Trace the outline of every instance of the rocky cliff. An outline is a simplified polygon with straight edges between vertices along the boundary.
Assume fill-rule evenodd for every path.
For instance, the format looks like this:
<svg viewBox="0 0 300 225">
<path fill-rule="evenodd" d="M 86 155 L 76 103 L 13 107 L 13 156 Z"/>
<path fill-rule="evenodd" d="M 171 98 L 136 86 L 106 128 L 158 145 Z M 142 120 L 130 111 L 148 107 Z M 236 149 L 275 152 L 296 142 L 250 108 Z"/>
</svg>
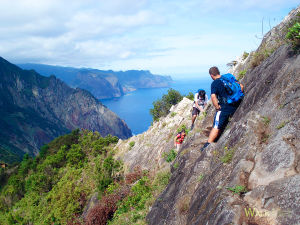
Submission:
<svg viewBox="0 0 300 225">
<path fill-rule="evenodd" d="M 281 24 L 266 35 L 267 42 L 263 41 L 261 46 L 254 52 L 237 64 L 232 70 L 245 86 L 245 98 L 217 143 L 211 145 L 201 154 L 200 149 L 207 138 L 212 124 L 215 111 L 209 102 L 204 114 L 198 117 L 194 130 L 189 133 L 183 145 L 175 160 L 170 166 L 172 175 L 168 185 L 152 206 L 146 219 L 149 225 L 174 224 L 250 224 L 255 225 L 278 224 L 283 225 L 300 224 L 300 150 L 299 146 L 300 110 L 300 56 L 288 45 L 283 41 L 279 42 L 275 40 L 278 36 L 284 37 L 273 30 L 286 26 Z M 132 171 L 136 166 L 140 166 L 153 172 L 168 169 L 169 165 L 162 156 L 173 148 L 173 138 L 178 127 L 182 125 L 191 126 L 191 102 L 185 99 L 173 108 L 168 116 L 153 124 L 147 132 L 133 137 L 126 141 L 120 141 L 117 146 L 118 157 L 124 160 L 127 171 Z M 299 12 L 299 7 L 282 22 L 288 25 Z M 264 44 L 271 42 L 276 43 L 271 49 Z M 269 53 L 261 57 L 261 51 Z"/>
<path fill-rule="evenodd" d="M 114 113 L 104 106 L 94 97 L 87 91 L 78 88 L 74 89 L 69 87 L 63 82 L 53 76 L 49 77 L 44 77 L 33 71 L 23 70 L 1 58 L 0 59 L 0 73 L 1 77 L 0 84 L 0 116 L 1 114 L 0 123 L 1 127 L 0 136 L 0 144 L 1 152 L 0 159 L 8 162 L 17 161 L 25 152 L 35 156 L 42 145 L 48 142 L 56 137 L 66 133 L 75 128 L 82 128 L 100 132 L 104 136 L 110 134 L 123 138 L 127 138 L 131 136 L 131 132 L 125 123 Z"/>
<path fill-rule="evenodd" d="M 123 95 L 127 92 L 133 91 L 140 88 L 149 88 L 168 87 L 172 81 L 171 77 L 169 76 L 154 75 L 149 71 L 141 70 L 137 70 L 121 71 L 117 72 L 110 70 L 106 71 L 94 69 L 80 69 L 68 67 L 53 66 L 40 64 L 19 64 L 20 67 L 24 69 L 33 69 L 42 75 L 49 76 L 53 74 L 65 82 L 72 87 L 78 87 L 90 91 L 96 98 L 101 99 L 116 97 L 119 97 Z"/>
</svg>

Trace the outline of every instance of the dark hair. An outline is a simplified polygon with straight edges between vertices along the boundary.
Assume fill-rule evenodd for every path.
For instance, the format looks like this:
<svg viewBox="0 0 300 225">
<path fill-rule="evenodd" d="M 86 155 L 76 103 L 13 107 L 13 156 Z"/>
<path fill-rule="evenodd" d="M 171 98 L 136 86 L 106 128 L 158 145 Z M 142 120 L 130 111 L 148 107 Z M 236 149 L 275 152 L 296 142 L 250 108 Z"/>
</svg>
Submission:
<svg viewBox="0 0 300 225">
<path fill-rule="evenodd" d="M 219 70 L 215 65 L 213 68 L 212 66 L 209 70 L 209 74 L 215 76 L 220 74 Z"/>
<path fill-rule="evenodd" d="M 205 98 L 205 94 L 206 94 L 205 90 L 200 90 L 198 93 L 201 98 L 204 99 Z"/>
</svg>

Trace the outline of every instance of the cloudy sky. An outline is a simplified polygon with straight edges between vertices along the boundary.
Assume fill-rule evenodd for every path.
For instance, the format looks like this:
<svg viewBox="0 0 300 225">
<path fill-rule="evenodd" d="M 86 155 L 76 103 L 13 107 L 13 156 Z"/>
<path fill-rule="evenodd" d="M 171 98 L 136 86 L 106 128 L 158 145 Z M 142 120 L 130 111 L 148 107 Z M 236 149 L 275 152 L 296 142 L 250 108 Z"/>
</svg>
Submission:
<svg viewBox="0 0 300 225">
<path fill-rule="evenodd" d="M 0 55 L 13 63 L 38 63 L 65 66 L 120 70 L 137 69 L 147 69 L 154 73 L 170 75 L 175 77 L 190 76 L 196 76 L 207 73 L 207 69 L 212 65 L 216 65 L 225 70 L 227 64 L 245 51 L 255 50 L 259 45 L 262 34 L 262 23 L 264 33 L 277 24 L 294 8 L 299 4 L 299 0 L 165 0 L 5 0 L 0 0 Z"/>
</svg>

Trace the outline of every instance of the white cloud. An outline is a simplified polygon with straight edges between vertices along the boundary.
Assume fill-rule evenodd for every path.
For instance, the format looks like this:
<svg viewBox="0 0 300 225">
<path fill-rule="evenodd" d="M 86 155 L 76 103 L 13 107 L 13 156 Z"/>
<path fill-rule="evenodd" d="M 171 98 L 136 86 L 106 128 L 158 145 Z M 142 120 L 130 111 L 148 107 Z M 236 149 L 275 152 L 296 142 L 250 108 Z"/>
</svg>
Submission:
<svg viewBox="0 0 300 225">
<path fill-rule="evenodd" d="M 83 66 L 110 69 L 150 69 L 158 73 L 175 73 L 187 71 L 196 71 L 208 65 L 226 63 L 244 50 L 257 47 L 253 42 L 255 32 L 260 31 L 260 26 L 258 22 L 265 13 L 274 16 L 281 15 L 280 7 L 286 7 L 296 6 L 297 1 L 290 0 L 288 4 L 282 0 L 249 0 L 245 1 L 229 0 L 218 0 L 214 1 L 202 0 L 190 0 L 184 2 L 177 0 L 63 0 L 0 0 L 0 55 L 14 62 L 31 62 L 79 67 Z M 257 13 L 257 18 L 253 18 L 249 13 Z"/>
</svg>

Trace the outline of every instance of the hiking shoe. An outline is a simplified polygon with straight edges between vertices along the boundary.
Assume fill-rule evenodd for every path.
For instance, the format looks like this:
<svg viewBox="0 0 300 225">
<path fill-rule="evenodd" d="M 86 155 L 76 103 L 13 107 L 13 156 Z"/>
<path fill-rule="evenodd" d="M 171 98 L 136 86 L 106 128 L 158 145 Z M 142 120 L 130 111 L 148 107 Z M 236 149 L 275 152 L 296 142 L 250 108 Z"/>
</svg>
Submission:
<svg viewBox="0 0 300 225">
<path fill-rule="evenodd" d="M 202 151 L 200 152 L 203 152 L 205 148 L 209 146 L 211 144 L 207 142 L 206 142 L 200 150 Z"/>
<path fill-rule="evenodd" d="M 194 126 L 194 124 L 192 124 L 190 130 L 193 130 Z"/>
</svg>

